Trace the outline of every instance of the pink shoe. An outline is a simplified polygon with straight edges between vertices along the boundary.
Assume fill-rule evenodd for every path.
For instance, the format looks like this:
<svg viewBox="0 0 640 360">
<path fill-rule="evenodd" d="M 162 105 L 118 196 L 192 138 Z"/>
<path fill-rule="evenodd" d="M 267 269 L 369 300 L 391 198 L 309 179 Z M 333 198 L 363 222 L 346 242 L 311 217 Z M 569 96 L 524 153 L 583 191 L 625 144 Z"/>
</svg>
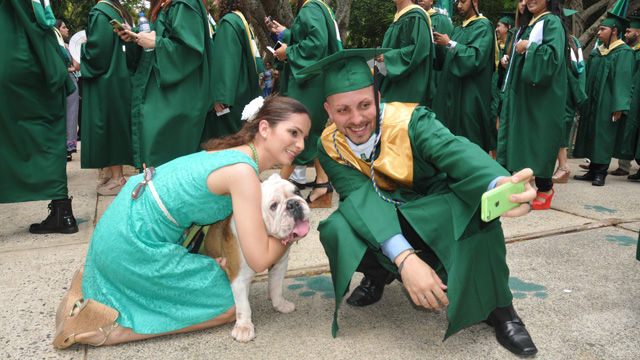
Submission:
<svg viewBox="0 0 640 360">
<path fill-rule="evenodd" d="M 127 181 L 125 177 L 118 180 L 110 179 L 103 185 L 98 187 L 97 192 L 99 195 L 106 196 L 114 196 L 118 194 Z"/>
</svg>

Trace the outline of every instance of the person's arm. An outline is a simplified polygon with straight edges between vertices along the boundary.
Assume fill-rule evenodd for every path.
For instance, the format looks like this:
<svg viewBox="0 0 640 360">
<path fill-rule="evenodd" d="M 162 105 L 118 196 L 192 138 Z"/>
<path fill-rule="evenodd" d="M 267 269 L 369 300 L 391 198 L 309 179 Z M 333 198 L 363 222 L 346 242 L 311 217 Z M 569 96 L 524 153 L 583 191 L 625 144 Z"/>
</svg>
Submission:
<svg viewBox="0 0 640 360">
<path fill-rule="evenodd" d="M 542 43 L 532 42 L 527 43 L 528 48 L 526 51 L 524 63 L 522 71 L 521 82 L 528 84 L 535 84 L 535 86 L 548 86 L 552 85 L 558 72 L 558 67 L 567 65 L 565 57 L 565 34 L 563 26 L 559 18 L 552 16 L 548 16 L 544 19 L 543 30 L 543 36 Z"/>
<path fill-rule="evenodd" d="M 242 71 L 246 71 L 240 67 L 243 63 L 242 59 L 245 57 L 243 43 L 247 43 L 245 30 L 239 17 L 234 14 L 227 14 L 220 22 L 218 26 L 215 41 L 214 41 L 216 49 L 220 49 L 213 59 L 213 81 L 215 85 L 213 88 L 213 99 L 215 103 L 226 104 L 232 106 L 235 104 L 237 89 L 239 85 L 244 86 L 247 84 L 238 84 L 238 74 Z M 242 27 L 238 27 L 238 21 Z M 248 47 L 246 50 L 251 51 Z"/>
<path fill-rule="evenodd" d="M 625 115 L 630 109 L 629 92 L 633 85 L 634 56 L 632 51 L 621 50 L 615 60 L 615 66 L 613 66 L 611 71 L 613 72 L 610 84 L 612 84 L 611 105 L 611 112 L 613 116 L 617 115 L 616 122 L 623 112 Z"/>
<path fill-rule="evenodd" d="M 493 29 L 490 24 L 486 24 L 482 19 L 475 21 L 483 23 L 474 24 L 471 28 L 464 30 L 472 32 L 467 44 L 457 43 L 453 49 L 453 56 L 450 56 L 451 63 L 449 67 L 451 73 L 457 77 L 462 78 L 474 75 L 480 69 L 486 66 L 491 58 L 491 53 L 495 51 L 495 45 Z"/>
<path fill-rule="evenodd" d="M 284 245 L 277 239 L 267 235 L 261 208 L 262 191 L 260 182 L 253 167 L 243 162 L 217 169 L 207 177 L 207 186 L 211 192 L 220 195 L 230 195 L 232 199 L 233 212 L 239 240 L 247 264 L 257 273 L 264 271 L 284 255 L 289 245 Z"/>
<path fill-rule="evenodd" d="M 383 55 L 385 65 L 387 73 L 386 77 L 392 81 L 399 80 L 410 75 L 412 71 L 427 59 L 434 56 L 431 51 L 432 46 L 430 30 L 428 26 L 427 21 L 417 17 L 412 17 L 402 21 L 402 35 L 400 39 L 400 43 L 401 47 L 389 51 Z"/>
<path fill-rule="evenodd" d="M 110 69 L 115 42 L 119 41 L 113 31 L 113 27 L 109 24 L 109 20 L 102 12 L 96 11 L 90 13 L 87 30 L 87 41 L 81 45 L 81 70 L 83 78 L 91 78 L 98 77 L 105 74 Z"/>
</svg>

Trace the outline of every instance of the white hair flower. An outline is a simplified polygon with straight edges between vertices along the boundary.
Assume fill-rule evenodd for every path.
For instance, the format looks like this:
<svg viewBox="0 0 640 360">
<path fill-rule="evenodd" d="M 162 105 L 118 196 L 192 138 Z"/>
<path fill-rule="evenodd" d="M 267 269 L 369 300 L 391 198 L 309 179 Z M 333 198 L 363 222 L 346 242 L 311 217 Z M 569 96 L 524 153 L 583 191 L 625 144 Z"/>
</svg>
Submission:
<svg viewBox="0 0 640 360">
<path fill-rule="evenodd" d="M 263 105 L 264 103 L 264 98 L 260 96 L 251 101 L 250 103 L 246 105 L 242 112 L 241 119 L 242 120 L 251 121 L 255 119 L 257 115 L 257 114 Z"/>
</svg>

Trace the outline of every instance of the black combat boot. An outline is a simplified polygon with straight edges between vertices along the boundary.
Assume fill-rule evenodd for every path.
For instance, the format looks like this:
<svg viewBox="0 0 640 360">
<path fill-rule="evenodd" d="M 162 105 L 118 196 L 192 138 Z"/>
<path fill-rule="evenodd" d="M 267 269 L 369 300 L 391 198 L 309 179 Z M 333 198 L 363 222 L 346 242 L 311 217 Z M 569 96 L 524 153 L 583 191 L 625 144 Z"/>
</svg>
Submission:
<svg viewBox="0 0 640 360">
<path fill-rule="evenodd" d="M 39 224 L 31 224 L 29 231 L 32 233 L 37 234 L 60 233 L 69 234 L 78 232 L 78 227 L 72 211 L 71 202 L 71 197 L 66 199 L 52 200 L 48 206 L 50 212 L 47 218 Z"/>
</svg>

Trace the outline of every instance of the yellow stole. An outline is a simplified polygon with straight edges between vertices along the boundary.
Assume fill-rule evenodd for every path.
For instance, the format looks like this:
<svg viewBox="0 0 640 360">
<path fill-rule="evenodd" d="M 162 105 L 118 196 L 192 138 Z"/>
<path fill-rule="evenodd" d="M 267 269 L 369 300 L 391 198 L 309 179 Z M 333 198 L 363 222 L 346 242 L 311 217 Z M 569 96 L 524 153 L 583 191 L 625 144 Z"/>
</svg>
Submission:
<svg viewBox="0 0 640 360">
<path fill-rule="evenodd" d="M 543 16 L 549 14 L 551 14 L 551 12 L 547 11 L 534 18 L 530 21 L 529 26 L 533 25 L 534 24 Z"/>
<path fill-rule="evenodd" d="M 604 56 L 608 55 L 612 50 L 621 45 L 625 44 L 623 40 L 622 40 L 619 39 L 614 42 L 610 44 L 608 48 L 605 48 L 604 44 L 599 46 L 598 49 L 601 55 Z"/>
<path fill-rule="evenodd" d="M 394 102 L 385 104 L 381 132 L 381 136 L 378 147 L 379 155 L 374 161 L 374 169 L 376 181 L 379 188 L 385 191 L 394 191 L 400 188 L 413 188 L 413 156 L 408 131 L 408 126 L 413 112 L 418 104 L 409 104 Z M 350 148 L 344 135 L 336 130 L 336 125 L 332 124 L 324 130 L 321 140 L 324 148 L 328 155 L 335 161 L 341 164 L 349 166 L 339 155 L 343 157 L 357 170 L 371 179 L 371 163 L 363 160 L 356 156 Z M 335 132 L 335 146 L 334 143 L 334 130 Z M 336 150 L 336 146 L 340 153 Z"/>
<path fill-rule="evenodd" d="M 494 60 L 495 66 L 494 71 L 497 71 L 500 61 L 499 55 L 500 51 L 500 49 L 498 45 L 497 38 L 494 32 L 494 53 L 495 51 Z M 481 15 L 475 15 L 470 18 L 463 21 L 462 26 L 463 28 L 467 26 L 474 21 L 481 19 L 487 19 L 487 18 Z"/>
<path fill-rule="evenodd" d="M 404 14 L 411 10 L 416 9 L 422 10 L 426 16 L 428 21 L 429 27 L 430 30 L 432 26 L 432 25 L 429 13 L 421 7 L 417 5 L 410 5 L 395 14 L 393 22 L 395 22 L 399 20 Z"/>
<path fill-rule="evenodd" d="M 235 14 L 240 17 L 244 25 L 246 33 L 248 40 L 249 46 L 251 50 L 253 57 L 255 69 L 258 74 L 260 73 L 258 69 L 256 57 L 260 57 L 258 53 L 258 55 L 256 55 L 257 52 L 255 48 L 255 44 L 253 40 L 253 35 L 245 18 L 241 12 L 236 10 L 237 11 L 231 11 Z"/>
</svg>

